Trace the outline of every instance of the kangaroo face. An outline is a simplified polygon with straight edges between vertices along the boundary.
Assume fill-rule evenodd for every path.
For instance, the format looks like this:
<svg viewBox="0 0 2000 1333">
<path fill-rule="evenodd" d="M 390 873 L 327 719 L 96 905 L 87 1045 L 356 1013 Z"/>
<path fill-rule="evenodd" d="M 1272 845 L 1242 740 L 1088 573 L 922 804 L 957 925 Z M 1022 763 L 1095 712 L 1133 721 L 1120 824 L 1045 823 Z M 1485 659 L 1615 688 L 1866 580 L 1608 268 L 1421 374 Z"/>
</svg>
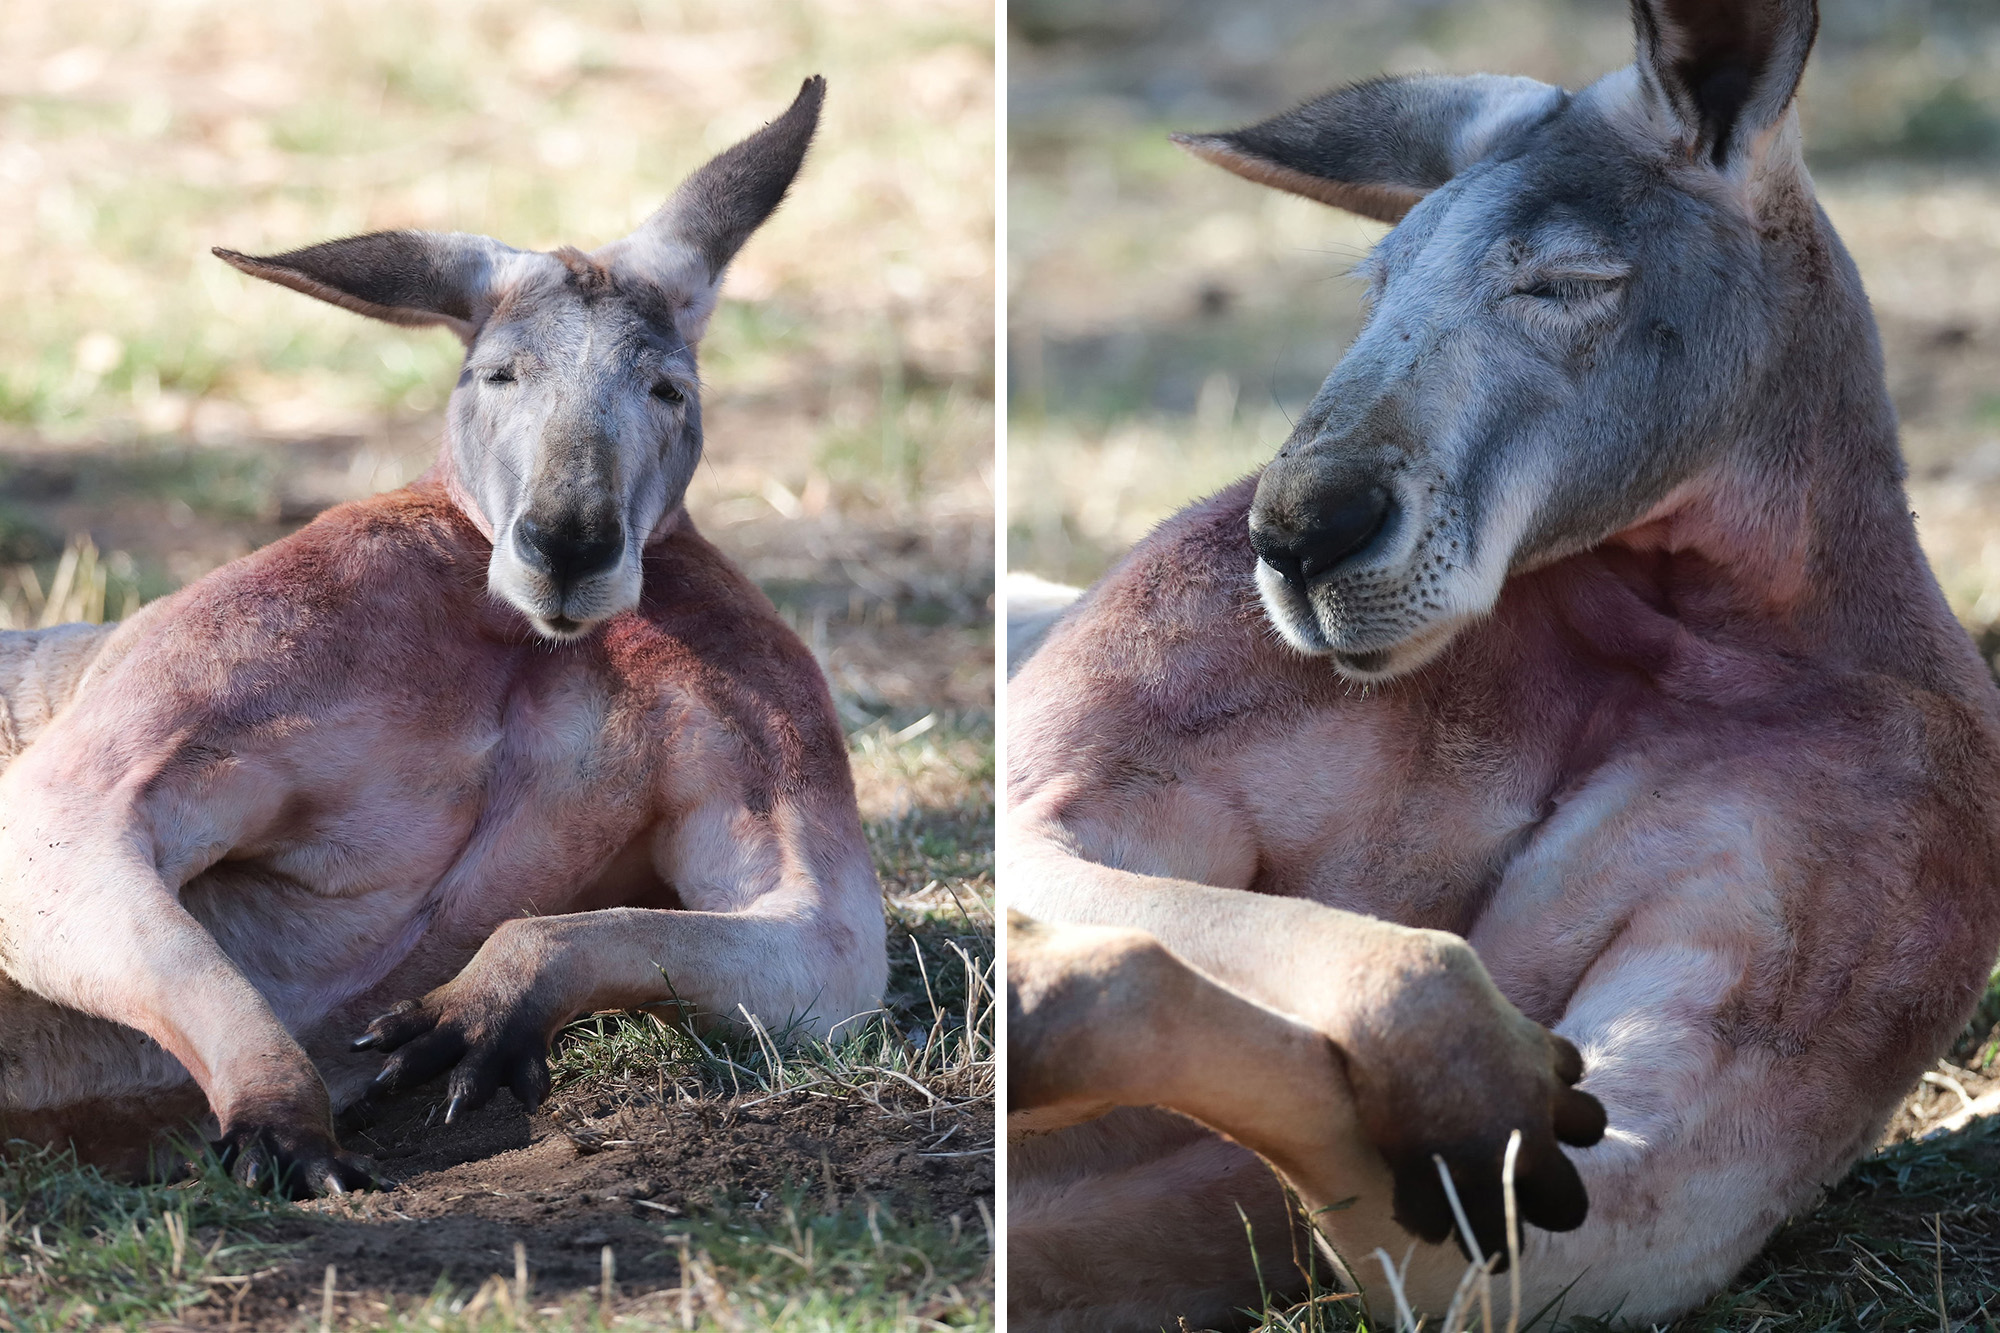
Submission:
<svg viewBox="0 0 2000 1333">
<path fill-rule="evenodd" d="M 814 77 L 782 117 L 704 165 L 636 233 L 587 254 L 567 247 L 551 253 L 518 251 L 481 235 L 377 232 L 261 259 L 219 249 L 216 254 L 246 272 L 392 323 L 446 325 L 466 340 L 467 354 L 447 415 L 446 461 L 462 505 L 493 542 L 487 586 L 549 640 L 571 640 L 640 603 L 642 550 L 677 514 L 703 447 L 695 350 L 713 311 L 727 263 L 781 201 L 800 167 L 817 123 L 825 83 Z"/>
<path fill-rule="evenodd" d="M 1243 131 L 1180 139 L 1194 153 L 1251 179 L 1397 224 L 1362 267 L 1371 287 L 1369 320 L 1261 478 L 1249 520 L 1260 595 L 1273 626 L 1294 646 L 1361 680 L 1394 677 L 1432 659 L 1465 623 L 1492 610 L 1509 575 L 1597 544 L 1637 521 L 1720 456 L 1780 337 L 1788 276 L 1765 241 L 1791 211 L 1812 209 L 1790 102 L 1815 32 L 1811 7 L 1716 7 L 1662 0 L 1640 7 L 1636 63 L 1575 95 L 1530 80 L 1490 76 L 1381 79 L 1329 94 Z"/>
<path fill-rule="evenodd" d="M 488 586 L 549 638 L 570 638 L 639 603 L 642 547 L 679 508 L 703 447 L 694 343 L 680 333 L 680 304 L 645 276 L 619 271 L 576 252 L 528 257 L 471 344 L 449 407 L 449 441 L 456 475 L 493 530 Z"/>
</svg>

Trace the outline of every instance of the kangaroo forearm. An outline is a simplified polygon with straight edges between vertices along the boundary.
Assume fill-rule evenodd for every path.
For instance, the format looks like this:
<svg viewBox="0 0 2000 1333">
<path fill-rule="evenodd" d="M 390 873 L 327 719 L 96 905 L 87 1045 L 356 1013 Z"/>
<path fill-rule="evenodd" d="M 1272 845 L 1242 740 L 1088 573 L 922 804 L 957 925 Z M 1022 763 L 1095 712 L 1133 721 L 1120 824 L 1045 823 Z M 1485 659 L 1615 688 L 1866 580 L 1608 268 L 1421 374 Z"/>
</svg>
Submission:
<svg viewBox="0 0 2000 1333">
<path fill-rule="evenodd" d="M 1152 937 L 1133 930 L 1048 925 L 1016 918 L 1009 919 L 1009 1023 L 1010 1109 L 1021 1128 L 1056 1128 L 1119 1106 L 1158 1106 L 1177 1111 L 1253 1149 L 1281 1170 L 1316 1207 L 1348 1196 L 1364 1181 L 1378 1184 L 1383 1166 L 1359 1137 L 1354 1096 L 1341 1055 L 1321 1031 L 1246 998 L 1191 968 Z"/>
<path fill-rule="evenodd" d="M 824 923 L 801 917 L 624 908 L 510 922 L 490 947 L 523 949 L 533 956 L 528 965 L 551 1010 L 570 1014 L 678 1002 L 706 1015 L 740 1021 L 744 1009 L 774 1031 L 811 1016 L 816 1032 L 849 1016 L 849 997 L 826 994 L 829 978 L 840 969 L 841 945 Z"/>
<path fill-rule="evenodd" d="M 1324 1033 L 1257 1003 L 1193 969 L 1153 937 L 1136 930 L 1047 925 L 1014 917 L 1009 922 L 1010 1057 L 1012 1110 L 1078 1105 L 1158 1105 L 1181 1112 L 1248 1143 L 1261 1137 L 1243 1122 L 1259 1108 L 1327 1107 L 1328 1111 L 1350 1098 L 1336 1055 Z"/>
<path fill-rule="evenodd" d="M 1453 947 L 1443 937 L 1307 901 L 1127 872 L 1097 864 L 1049 847 L 1029 845 L 1014 856 L 1008 875 L 1016 908 L 1042 919 L 1081 925 L 1121 926 L 1145 931 L 1199 971 L 1249 999 L 1332 1030 L 1349 998 L 1356 1004 L 1378 1000 L 1383 991 L 1439 965 L 1439 951 Z M 1304 1013 L 1297 987 L 1276 987 L 1273 977 L 1323 975 L 1329 982 L 1310 997 L 1315 1012 Z"/>
</svg>

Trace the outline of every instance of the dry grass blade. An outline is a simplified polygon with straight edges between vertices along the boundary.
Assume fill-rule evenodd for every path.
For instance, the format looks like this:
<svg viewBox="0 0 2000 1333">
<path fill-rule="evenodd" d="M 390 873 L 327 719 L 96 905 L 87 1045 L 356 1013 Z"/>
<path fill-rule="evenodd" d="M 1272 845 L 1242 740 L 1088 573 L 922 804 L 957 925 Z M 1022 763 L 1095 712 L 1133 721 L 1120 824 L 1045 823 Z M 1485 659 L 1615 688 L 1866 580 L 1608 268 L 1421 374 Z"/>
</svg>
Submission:
<svg viewBox="0 0 2000 1333">
<path fill-rule="evenodd" d="M 22 564 L 0 574 L 0 629 L 43 629 L 74 622 L 98 623 L 127 617 L 141 605 L 131 558 L 120 551 L 105 557 L 86 534 L 72 539 L 56 562 L 46 589 L 34 565 Z"/>
</svg>

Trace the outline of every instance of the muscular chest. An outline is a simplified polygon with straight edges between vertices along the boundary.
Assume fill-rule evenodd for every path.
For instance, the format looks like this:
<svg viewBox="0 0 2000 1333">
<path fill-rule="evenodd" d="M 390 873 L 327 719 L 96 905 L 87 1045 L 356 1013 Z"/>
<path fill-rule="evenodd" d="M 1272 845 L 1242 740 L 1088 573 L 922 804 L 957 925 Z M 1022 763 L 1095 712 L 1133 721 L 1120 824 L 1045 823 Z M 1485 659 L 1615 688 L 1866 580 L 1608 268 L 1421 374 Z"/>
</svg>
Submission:
<svg viewBox="0 0 2000 1333">
<path fill-rule="evenodd" d="M 256 836 L 234 852 L 329 899 L 367 897 L 421 900 L 434 912 L 514 915 L 522 911 L 555 911 L 650 822 L 660 748 L 653 708 L 584 663 L 564 670 L 506 660 L 470 661 L 374 708 L 336 710 L 303 729 L 284 757 L 295 778 L 295 793 Z"/>
<path fill-rule="evenodd" d="M 1328 711 L 1258 737 L 1237 759 L 1233 783 L 1258 851 L 1251 887 L 1426 927 L 1466 932 L 1499 877 L 1545 818 L 1562 779 L 1556 759 L 1474 731 L 1445 737 L 1412 729 L 1404 717 L 1353 707 Z"/>
</svg>

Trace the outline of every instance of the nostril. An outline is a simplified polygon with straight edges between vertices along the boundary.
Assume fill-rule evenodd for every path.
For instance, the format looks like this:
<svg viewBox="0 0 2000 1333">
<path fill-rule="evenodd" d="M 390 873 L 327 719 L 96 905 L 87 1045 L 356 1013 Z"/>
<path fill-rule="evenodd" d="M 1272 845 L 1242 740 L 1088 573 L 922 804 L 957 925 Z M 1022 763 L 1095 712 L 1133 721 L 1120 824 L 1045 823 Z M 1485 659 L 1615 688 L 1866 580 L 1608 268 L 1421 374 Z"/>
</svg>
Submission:
<svg viewBox="0 0 2000 1333">
<path fill-rule="evenodd" d="M 517 519 L 514 530 L 514 540 L 519 554 L 532 563 L 540 564 L 544 561 L 543 544 L 546 534 L 541 525 L 530 516 L 524 514 Z"/>
<path fill-rule="evenodd" d="M 1252 521 L 1250 542 L 1260 559 L 1296 587 L 1303 589 L 1307 584 L 1331 572 L 1368 547 L 1386 526 L 1394 510 L 1387 488 L 1371 484 L 1342 495 L 1314 509 L 1304 525 L 1295 530 Z"/>
<path fill-rule="evenodd" d="M 623 548 L 623 536 L 619 525 L 614 523 L 608 526 L 571 521 L 542 522 L 524 513 L 516 523 L 515 542 L 523 558 L 561 583 L 571 583 L 598 572 L 615 563 Z"/>
<path fill-rule="evenodd" d="M 1301 535 L 1294 551 L 1300 560 L 1303 579 L 1309 582 L 1332 570 L 1368 546 L 1386 525 L 1392 509 L 1389 493 L 1380 485 L 1370 485 L 1341 497 L 1317 512 Z"/>
<path fill-rule="evenodd" d="M 1257 523 L 1253 519 L 1250 531 L 1251 544 L 1259 559 L 1295 586 L 1302 587 L 1304 582 L 1301 560 L 1295 550 L 1291 536 L 1270 526 Z"/>
</svg>

